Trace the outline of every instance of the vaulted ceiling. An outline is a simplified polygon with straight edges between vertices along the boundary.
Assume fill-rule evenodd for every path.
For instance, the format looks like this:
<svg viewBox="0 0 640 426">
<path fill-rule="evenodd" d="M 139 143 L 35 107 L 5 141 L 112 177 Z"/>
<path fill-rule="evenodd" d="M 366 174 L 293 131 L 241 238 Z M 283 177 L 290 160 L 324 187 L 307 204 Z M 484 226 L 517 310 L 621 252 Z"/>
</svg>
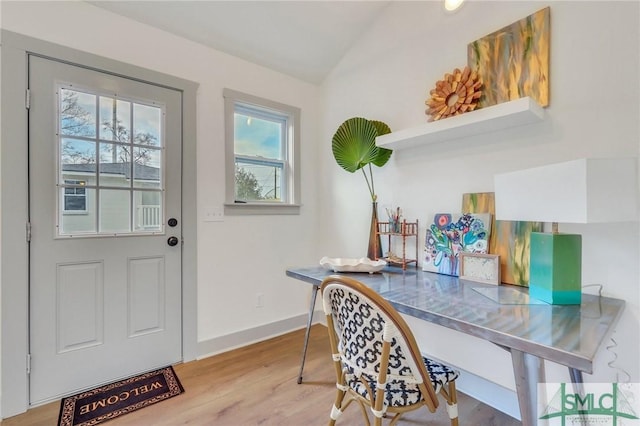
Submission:
<svg viewBox="0 0 640 426">
<path fill-rule="evenodd" d="M 312 83 L 320 83 L 358 38 L 391 1 L 155 1 L 91 1 L 93 5 L 244 59 L 249 61 Z"/>
</svg>

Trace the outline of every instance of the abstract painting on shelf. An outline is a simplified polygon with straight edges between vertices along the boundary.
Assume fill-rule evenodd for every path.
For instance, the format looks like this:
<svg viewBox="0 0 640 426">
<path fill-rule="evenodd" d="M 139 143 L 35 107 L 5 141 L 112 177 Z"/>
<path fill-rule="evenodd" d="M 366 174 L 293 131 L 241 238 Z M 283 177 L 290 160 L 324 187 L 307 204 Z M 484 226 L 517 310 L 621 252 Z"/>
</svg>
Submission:
<svg viewBox="0 0 640 426">
<path fill-rule="evenodd" d="M 477 73 L 483 84 L 481 96 L 478 103 L 478 109 L 527 96 L 533 98 L 541 107 L 549 106 L 549 57 L 550 35 L 550 7 L 547 7 L 512 24 L 470 43 L 467 50 L 468 66 Z"/>
</svg>

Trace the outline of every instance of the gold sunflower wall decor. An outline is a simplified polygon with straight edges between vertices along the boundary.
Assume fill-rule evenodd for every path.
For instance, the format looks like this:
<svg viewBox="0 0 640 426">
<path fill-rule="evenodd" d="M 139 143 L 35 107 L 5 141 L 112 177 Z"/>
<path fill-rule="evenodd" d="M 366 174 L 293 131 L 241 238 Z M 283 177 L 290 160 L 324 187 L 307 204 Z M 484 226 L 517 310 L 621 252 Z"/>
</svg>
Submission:
<svg viewBox="0 0 640 426">
<path fill-rule="evenodd" d="M 431 97 L 425 103 L 429 108 L 424 112 L 430 116 L 429 121 L 434 121 L 455 115 L 459 115 L 465 112 L 474 110 L 482 93 L 480 89 L 482 85 L 482 82 L 475 71 L 474 72 L 467 66 L 462 70 L 455 68 L 452 74 L 446 73 L 443 80 L 437 81 L 435 88 L 430 91 Z"/>
</svg>

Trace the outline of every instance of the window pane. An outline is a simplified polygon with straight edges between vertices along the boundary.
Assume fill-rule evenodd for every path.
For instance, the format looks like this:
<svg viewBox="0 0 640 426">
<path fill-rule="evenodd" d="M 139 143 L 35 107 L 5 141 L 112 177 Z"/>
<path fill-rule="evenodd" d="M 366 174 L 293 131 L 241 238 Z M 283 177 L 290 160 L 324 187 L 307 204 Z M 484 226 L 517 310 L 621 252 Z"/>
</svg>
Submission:
<svg viewBox="0 0 640 426">
<path fill-rule="evenodd" d="M 100 189 L 99 227 L 99 232 L 104 233 L 125 233 L 130 232 L 130 191 L 126 190 L 112 190 Z"/>
<path fill-rule="evenodd" d="M 134 143 L 137 144 L 153 146 L 160 146 L 161 138 L 161 108 L 138 104 L 134 104 L 133 108 L 134 120 L 133 124 L 134 132 Z"/>
<path fill-rule="evenodd" d="M 130 187 L 131 165 L 129 161 L 129 154 L 130 146 L 124 146 L 115 144 L 101 143 L 100 146 L 100 186 Z"/>
<path fill-rule="evenodd" d="M 267 201 L 282 201 L 282 167 L 279 165 L 269 165 L 249 164 L 236 162 L 236 174 L 235 178 L 236 190 L 236 200 L 247 201 L 256 201 L 260 200 Z"/>
<path fill-rule="evenodd" d="M 235 154 L 283 160 L 283 121 L 274 121 L 236 112 L 234 115 L 234 120 Z"/>
<path fill-rule="evenodd" d="M 116 100 L 115 98 L 100 96 L 100 138 L 103 139 L 122 142 L 129 142 L 130 129 L 131 125 L 131 103 L 126 101 Z"/>
<path fill-rule="evenodd" d="M 61 175 L 58 182 L 62 183 L 66 180 L 78 180 L 81 175 L 83 179 L 93 178 L 95 184 L 95 178 L 96 168 L 95 164 L 96 160 L 96 143 L 67 138 L 61 139 L 60 160 L 60 167 Z"/>
<path fill-rule="evenodd" d="M 68 138 L 63 138 L 61 141 L 60 157 L 61 155 L 61 164 L 96 164 L 96 144 L 90 141 L 86 141 Z M 95 170 L 95 165 L 92 169 Z"/>
<path fill-rule="evenodd" d="M 65 195 L 64 200 L 64 211 L 86 211 L 86 200 L 85 196 L 80 196 L 73 194 L 75 195 Z"/>
<path fill-rule="evenodd" d="M 134 225 L 136 231 L 161 231 L 163 222 L 161 194 L 160 192 L 140 191 L 134 191 L 135 212 L 134 217 L 135 222 Z"/>
<path fill-rule="evenodd" d="M 95 137 L 96 133 L 96 95 L 85 93 L 67 89 L 60 89 L 60 133 L 63 135 L 74 136 Z"/>
<path fill-rule="evenodd" d="M 67 195 L 67 188 L 60 188 L 60 198 L 61 210 L 59 222 L 59 235 L 86 234 L 95 233 L 96 218 L 95 215 L 95 189 L 87 188 L 81 188 L 85 191 L 85 195 Z"/>
<path fill-rule="evenodd" d="M 161 150 L 148 148 L 134 148 L 135 167 L 134 168 L 134 187 L 143 188 L 152 188 L 161 189 L 161 184 L 162 171 L 161 168 Z"/>
</svg>

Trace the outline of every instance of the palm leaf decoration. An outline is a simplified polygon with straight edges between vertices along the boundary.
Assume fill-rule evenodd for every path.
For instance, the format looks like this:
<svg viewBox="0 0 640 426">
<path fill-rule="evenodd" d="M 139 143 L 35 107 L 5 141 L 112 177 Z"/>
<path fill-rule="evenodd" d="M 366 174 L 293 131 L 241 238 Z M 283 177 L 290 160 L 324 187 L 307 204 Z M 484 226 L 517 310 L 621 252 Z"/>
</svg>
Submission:
<svg viewBox="0 0 640 426">
<path fill-rule="evenodd" d="M 383 122 L 370 120 L 360 117 L 353 117 L 342 123 L 335 133 L 332 139 L 332 151 L 337 163 L 345 170 L 351 173 L 362 170 L 369 189 L 372 201 L 376 201 L 377 197 L 374 186 L 371 164 L 381 167 L 387 163 L 391 156 L 392 150 L 375 146 L 375 137 L 392 132 L 389 126 Z M 369 177 L 363 168 L 369 165 Z"/>
<path fill-rule="evenodd" d="M 387 163 L 390 158 L 393 151 L 389 149 L 378 147 L 376 147 L 377 152 L 373 161 L 372 162 L 375 166 L 382 167 Z M 377 133 L 377 137 L 385 134 L 391 133 L 391 130 L 387 124 L 383 122 L 379 121 L 370 121 L 376 127 Z"/>
</svg>

